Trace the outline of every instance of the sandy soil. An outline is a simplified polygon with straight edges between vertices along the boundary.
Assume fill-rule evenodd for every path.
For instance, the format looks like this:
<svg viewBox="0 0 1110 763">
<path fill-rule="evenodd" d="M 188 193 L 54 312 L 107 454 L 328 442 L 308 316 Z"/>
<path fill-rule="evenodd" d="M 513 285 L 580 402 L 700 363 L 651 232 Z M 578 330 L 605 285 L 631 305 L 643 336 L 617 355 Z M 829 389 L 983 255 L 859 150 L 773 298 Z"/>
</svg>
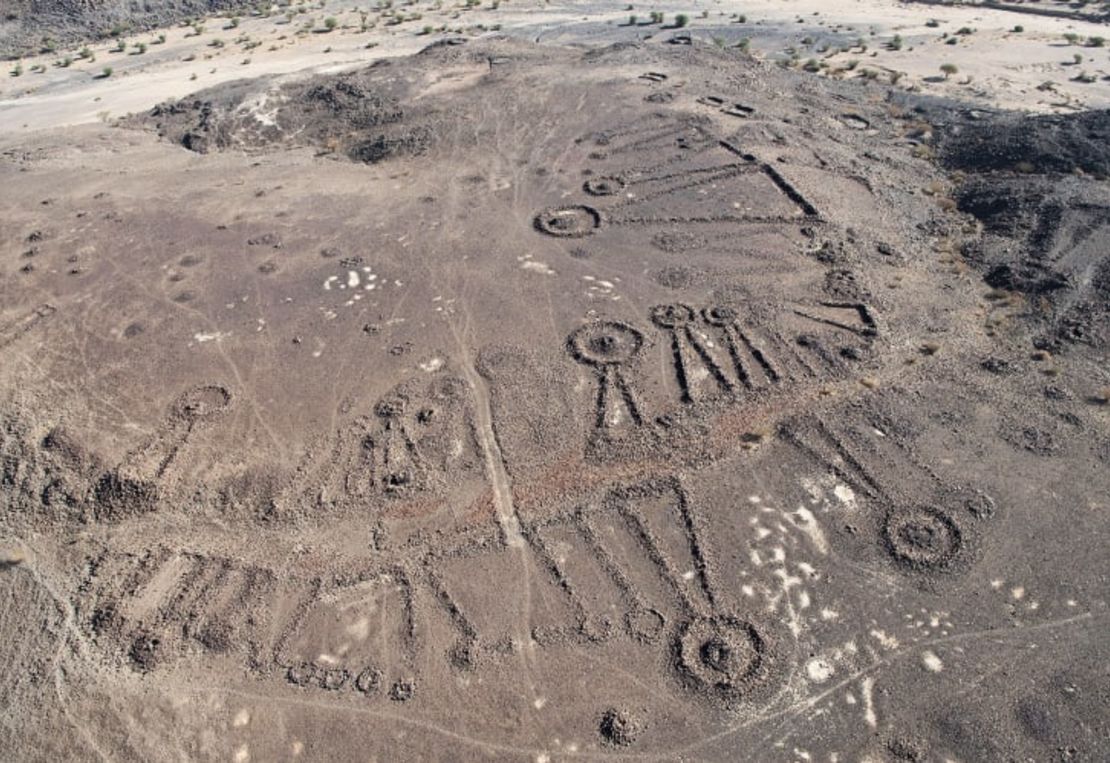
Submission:
<svg viewBox="0 0 1110 763">
<path fill-rule="evenodd" d="M 227 18 L 208 19 L 199 35 L 190 27 L 170 28 L 127 38 L 125 53 L 113 53 L 118 41 L 87 45 L 95 60 L 80 59 L 78 49 L 22 60 L 23 75 L 0 80 L 0 111 L 5 129 L 35 129 L 85 123 L 143 110 L 168 97 L 182 97 L 202 87 L 246 77 L 317 73 L 350 69 L 381 58 L 413 53 L 433 40 L 449 35 L 482 36 L 498 32 L 517 37 L 551 42 L 600 44 L 685 34 L 731 46 L 747 40 L 756 55 L 801 66 L 811 59 L 825 64 L 825 73 L 837 77 L 899 76 L 899 87 L 1011 108 L 1038 111 L 1110 107 L 1110 89 L 1104 85 L 1110 70 L 1108 49 L 1085 46 L 1087 40 L 1107 35 L 1106 25 L 976 8 L 926 6 L 883 0 L 860 0 L 833 8 L 816 0 L 755 0 L 734 6 L 717 2 L 635 4 L 633 12 L 598 3 L 543 3 L 513 0 L 493 9 L 487 5 L 469 10 L 423 2 L 398 7 L 397 13 L 408 20 L 391 27 L 373 4 L 329 2 L 288 18 L 280 12 L 266 18 L 244 18 L 232 29 Z M 671 28 L 678 12 L 692 19 L 683 31 Z M 648 24 L 651 12 L 665 13 L 665 25 Z M 336 31 L 320 34 L 328 17 L 337 19 Z M 904 40 L 900 50 L 888 49 L 896 34 Z M 946 77 L 940 65 L 953 64 L 959 71 Z M 113 69 L 111 77 L 101 78 L 105 65 Z M 138 43 L 146 43 L 146 53 L 138 54 Z M 315 32 L 298 34 L 308 24 Z M 1064 38 L 1076 34 L 1075 45 Z M 638 25 L 627 23 L 634 13 Z"/>
<path fill-rule="evenodd" d="M 274 19 L 244 19 L 237 30 L 265 43 L 243 56 L 171 30 L 164 48 L 8 80 L 0 147 L 0 674 L 0 746 L 11 760 L 751 760 L 756 761 L 1099 760 L 1110 734 L 1106 588 L 1110 441 L 1110 157 L 1107 112 L 1029 120 L 996 111 L 1003 88 L 971 103 L 928 97 L 969 91 L 956 82 L 920 83 L 921 93 L 877 79 L 813 76 L 712 43 L 711 19 L 694 20 L 690 45 L 652 30 L 603 24 L 586 5 L 539 12 L 515 1 L 452 23 L 503 23 L 510 36 L 431 46 L 411 29 L 311 34 L 269 53 Z M 886 14 L 908 42 L 925 13 L 915 6 Z M 983 12 L 965 54 L 1012 20 Z M 1020 18 L 1054 56 L 1052 22 Z M 105 125 L 91 109 L 143 113 Z M 88 78 L 106 60 L 118 67 L 109 79 Z M 972 11 L 943 10 L 953 27 Z M 778 3 L 784 21 L 805 5 Z"/>
</svg>

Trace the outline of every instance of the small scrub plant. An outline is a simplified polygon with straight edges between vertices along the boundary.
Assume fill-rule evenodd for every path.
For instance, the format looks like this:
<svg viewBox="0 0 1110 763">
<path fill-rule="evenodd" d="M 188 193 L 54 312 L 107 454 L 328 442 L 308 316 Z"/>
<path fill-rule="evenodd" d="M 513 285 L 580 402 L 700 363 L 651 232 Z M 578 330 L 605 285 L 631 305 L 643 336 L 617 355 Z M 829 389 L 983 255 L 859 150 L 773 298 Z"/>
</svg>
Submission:
<svg viewBox="0 0 1110 763">
<path fill-rule="evenodd" d="M 142 55 L 146 53 L 148 48 L 146 43 L 141 42 L 134 44 L 134 50 L 133 55 Z"/>
<path fill-rule="evenodd" d="M 1080 39 L 1079 35 L 1075 33 L 1065 33 L 1063 36 L 1064 40 L 1070 45 L 1076 45 Z"/>
<path fill-rule="evenodd" d="M 23 67 L 22 62 L 17 62 L 11 71 L 11 76 L 18 77 L 22 75 L 24 70 Z"/>
<path fill-rule="evenodd" d="M 686 14 L 676 14 L 675 19 L 674 26 L 678 28 L 686 27 L 689 23 L 689 16 Z"/>
<path fill-rule="evenodd" d="M 86 60 L 93 60 L 94 56 L 90 48 L 85 46 L 77 54 L 79 59 Z"/>
<path fill-rule="evenodd" d="M 1105 47 L 1106 41 L 1104 37 L 1098 36 L 1092 36 L 1087 39 L 1086 43 L 1088 47 L 1099 48 Z"/>
<path fill-rule="evenodd" d="M 324 26 L 327 32 L 330 32 L 337 28 L 338 24 L 338 20 L 334 17 L 328 17 L 324 19 Z"/>
<path fill-rule="evenodd" d="M 893 51 L 900 51 L 904 44 L 903 38 L 899 35 L 895 35 L 892 39 L 888 44 L 888 48 Z"/>
<path fill-rule="evenodd" d="M 122 53 L 125 52 L 127 45 L 126 41 L 124 39 L 120 38 L 117 43 L 116 47 L 112 49 L 112 52 Z"/>
<path fill-rule="evenodd" d="M 1024 32 L 1025 31 L 1023 26 L 1021 25 L 1015 25 L 1012 30 L 1013 33 L 1017 33 L 1019 34 Z"/>
<path fill-rule="evenodd" d="M 944 78 L 947 80 L 954 74 L 958 73 L 958 68 L 955 64 L 949 63 L 945 63 L 940 66 L 940 71 L 944 74 Z"/>
<path fill-rule="evenodd" d="M 107 66 L 102 69 L 101 74 L 97 77 L 101 79 L 106 79 L 112 76 L 114 70 L 111 66 Z"/>
</svg>

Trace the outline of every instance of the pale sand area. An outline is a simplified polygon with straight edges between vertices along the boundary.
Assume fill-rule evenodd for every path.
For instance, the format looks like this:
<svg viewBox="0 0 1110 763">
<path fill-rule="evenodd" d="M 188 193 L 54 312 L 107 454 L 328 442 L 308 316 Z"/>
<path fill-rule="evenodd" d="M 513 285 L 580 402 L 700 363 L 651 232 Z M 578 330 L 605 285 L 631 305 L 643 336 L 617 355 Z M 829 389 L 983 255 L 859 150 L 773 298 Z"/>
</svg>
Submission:
<svg viewBox="0 0 1110 763">
<path fill-rule="evenodd" d="M 115 118 L 225 81 L 271 75 L 297 76 L 356 68 L 378 59 L 410 54 L 443 37 L 501 34 L 563 44 L 602 44 L 639 39 L 664 39 L 687 33 L 696 40 L 730 46 L 747 39 L 755 56 L 780 62 L 793 56 L 797 66 L 813 59 L 824 66 L 822 76 L 874 77 L 886 82 L 898 71 L 898 87 L 972 101 L 981 105 L 1045 112 L 1110 106 L 1110 49 L 1069 44 L 1064 35 L 1075 34 L 1082 40 L 1110 33 L 1106 25 L 977 8 L 928 6 L 884 0 L 861 0 L 834 4 L 819 0 L 748 0 L 741 2 L 634 3 L 633 11 L 618 3 L 505 0 L 495 9 L 488 4 L 467 11 L 459 4 L 419 2 L 392 10 L 407 20 L 392 26 L 372 2 L 317 4 L 289 20 L 281 8 L 266 17 L 244 17 L 234 29 L 225 18 L 209 18 L 201 35 L 181 26 L 128 36 L 127 53 L 112 52 L 115 40 L 90 44 L 95 61 L 78 60 L 76 49 L 22 60 L 22 75 L 0 77 L 0 130 L 42 129 Z M 679 31 L 671 25 L 677 12 L 689 15 L 689 27 Z M 666 25 L 647 24 L 653 10 L 666 14 Z M 339 26 L 333 32 L 321 33 L 327 17 L 335 17 Z M 954 64 L 958 72 L 944 79 L 940 65 Z M 901 50 L 888 49 L 895 35 L 902 37 Z M 945 44 L 944 34 L 958 37 L 958 45 Z M 75 59 L 67 68 L 56 65 L 68 55 Z M 111 77 L 97 77 L 107 65 L 113 69 Z M 137 54 L 137 43 L 147 43 L 146 53 Z M 302 31 L 310 22 L 316 31 Z M 164 33 L 165 43 L 154 43 Z"/>
</svg>

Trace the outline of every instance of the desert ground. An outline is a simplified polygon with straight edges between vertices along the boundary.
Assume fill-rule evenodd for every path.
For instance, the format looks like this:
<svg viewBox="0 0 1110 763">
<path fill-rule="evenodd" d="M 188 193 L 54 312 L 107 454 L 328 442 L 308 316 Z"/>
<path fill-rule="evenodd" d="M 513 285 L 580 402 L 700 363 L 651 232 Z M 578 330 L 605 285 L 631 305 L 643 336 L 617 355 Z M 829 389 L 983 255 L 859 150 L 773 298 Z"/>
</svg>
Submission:
<svg viewBox="0 0 1110 763">
<path fill-rule="evenodd" d="M 1100 10 L 1049 2 L 985 8 L 876 0 L 623 4 L 491 2 L 304 4 L 123 24 L 116 16 L 8 16 L 0 38 L 13 54 L 0 85 L 0 742 L 4 760 L 267 761 L 463 760 L 858 761 L 1101 761 L 1110 749 L 1110 502 L 1110 59 Z"/>
</svg>

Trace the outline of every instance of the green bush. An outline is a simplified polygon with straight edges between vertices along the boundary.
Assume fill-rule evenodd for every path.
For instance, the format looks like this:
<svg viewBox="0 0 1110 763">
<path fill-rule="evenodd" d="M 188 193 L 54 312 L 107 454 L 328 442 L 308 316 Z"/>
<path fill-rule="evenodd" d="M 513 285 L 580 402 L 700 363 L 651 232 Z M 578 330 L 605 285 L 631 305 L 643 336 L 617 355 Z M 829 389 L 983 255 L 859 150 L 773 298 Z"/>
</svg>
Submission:
<svg viewBox="0 0 1110 763">
<path fill-rule="evenodd" d="M 689 22 L 689 17 L 685 14 L 677 14 L 675 17 L 675 27 L 682 28 L 687 26 Z"/>
</svg>

